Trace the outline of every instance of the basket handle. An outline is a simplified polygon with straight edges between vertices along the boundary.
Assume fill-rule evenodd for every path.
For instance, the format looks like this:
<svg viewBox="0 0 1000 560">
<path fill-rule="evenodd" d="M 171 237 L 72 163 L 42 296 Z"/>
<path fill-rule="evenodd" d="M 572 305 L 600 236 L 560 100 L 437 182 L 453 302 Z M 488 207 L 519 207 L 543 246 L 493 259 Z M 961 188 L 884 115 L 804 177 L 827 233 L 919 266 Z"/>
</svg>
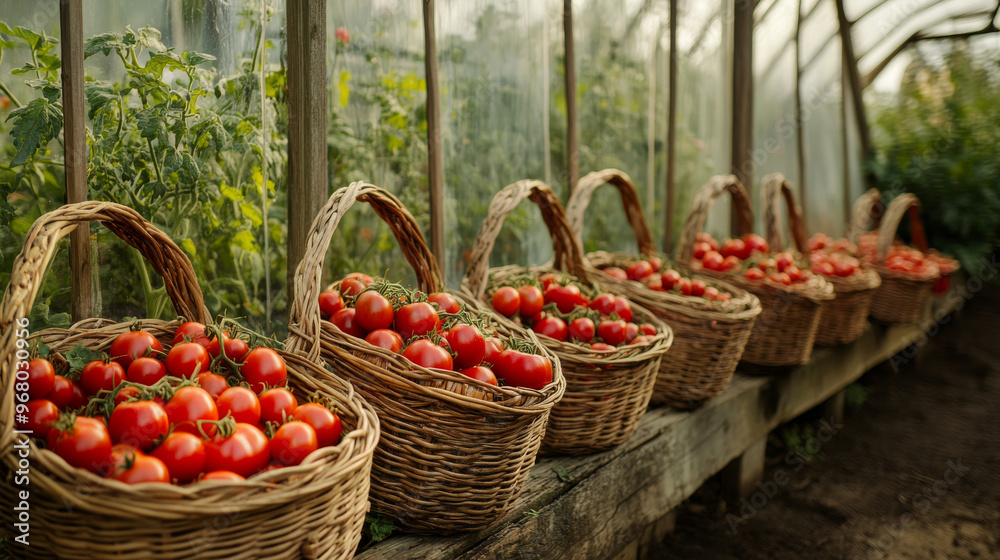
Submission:
<svg viewBox="0 0 1000 560">
<path fill-rule="evenodd" d="M 790 182 L 780 173 L 772 173 L 763 178 L 764 215 L 765 229 L 767 242 L 772 250 L 782 250 L 785 246 L 780 219 L 780 210 L 781 198 L 783 197 L 786 205 L 789 222 L 789 227 L 796 250 L 803 254 L 807 254 L 807 244 L 801 206 L 796 205 Z"/>
<path fill-rule="evenodd" d="M 318 299 L 321 290 L 322 276 L 326 255 L 334 232 L 345 213 L 358 201 L 368 203 L 380 218 L 390 226 L 407 260 L 414 269 L 419 288 L 428 293 L 444 289 L 444 281 L 437 261 L 428 248 L 423 235 L 413 216 L 395 196 L 380 187 L 360 181 L 335 191 L 313 221 L 304 256 L 296 268 L 294 279 L 295 298 L 291 306 L 289 323 L 291 331 L 294 325 L 301 339 L 291 341 L 289 350 L 306 350 L 303 346 L 308 343 L 307 357 L 318 361 L 320 353 L 319 341 L 321 320 Z"/>
<path fill-rule="evenodd" d="M 566 214 L 575 237 L 582 242 L 583 230 L 583 216 L 588 206 L 593 192 L 599 187 L 605 184 L 610 184 L 618 188 L 627 218 L 634 232 L 640 254 L 654 254 L 656 251 L 651 232 L 645 219 L 634 184 L 626 173 L 617 169 L 606 169 L 601 171 L 592 172 L 580 179 L 573 190 L 566 208 Z"/>
<path fill-rule="evenodd" d="M 852 218 L 848 235 L 849 240 L 853 243 L 857 244 L 861 235 L 871 230 L 878 229 L 880 221 L 884 214 L 885 208 L 881 198 L 881 194 L 877 189 L 873 188 L 867 191 L 856 200 L 852 208 Z"/>
<path fill-rule="evenodd" d="M 691 261 L 697 234 L 702 230 L 709 211 L 717 199 L 725 192 L 730 192 L 736 214 L 738 228 L 741 234 L 751 233 L 753 229 L 752 206 L 747 191 L 735 175 L 714 175 L 707 183 L 700 188 L 695 197 L 690 212 L 683 228 L 679 242 L 680 251 L 679 262 L 686 263 Z"/>
<path fill-rule="evenodd" d="M 565 215 L 563 208 L 555 194 L 548 185 L 540 181 L 532 180 L 523 180 L 506 187 L 496 194 L 490 204 L 487 215 L 476 238 L 470 260 L 470 264 L 465 277 L 470 291 L 480 300 L 484 296 L 487 285 L 490 255 L 505 219 L 518 205 L 523 199 L 528 198 L 538 206 L 552 238 L 554 250 L 554 265 L 557 270 L 567 271 L 577 277 L 583 282 L 589 284 L 589 279 L 583 263 L 581 246 L 574 236 Z"/>
<path fill-rule="evenodd" d="M 888 250 L 895 237 L 897 229 L 905 212 L 909 215 L 912 240 L 915 247 L 921 251 L 927 253 L 928 245 L 922 222 L 919 215 L 920 201 L 914 194 L 904 193 L 892 200 L 885 212 L 879 232 L 876 249 L 878 262 L 883 262 L 888 254 Z"/>
</svg>

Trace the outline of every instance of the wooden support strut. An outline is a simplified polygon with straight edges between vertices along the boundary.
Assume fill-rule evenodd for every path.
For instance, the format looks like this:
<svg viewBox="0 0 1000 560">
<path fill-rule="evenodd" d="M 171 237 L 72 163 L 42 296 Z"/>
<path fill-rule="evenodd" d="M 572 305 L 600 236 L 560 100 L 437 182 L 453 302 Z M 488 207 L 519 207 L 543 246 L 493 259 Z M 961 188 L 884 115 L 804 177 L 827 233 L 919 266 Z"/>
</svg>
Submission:
<svg viewBox="0 0 1000 560">
<path fill-rule="evenodd" d="M 429 200 L 430 208 L 430 247 L 438 262 L 440 269 L 446 271 L 445 259 L 443 192 L 444 188 L 443 171 L 443 151 L 440 109 L 440 90 L 438 78 L 438 64 L 436 50 L 435 25 L 435 0 L 424 0 L 423 11 L 425 50 L 426 93 L 427 119 Z"/>
</svg>

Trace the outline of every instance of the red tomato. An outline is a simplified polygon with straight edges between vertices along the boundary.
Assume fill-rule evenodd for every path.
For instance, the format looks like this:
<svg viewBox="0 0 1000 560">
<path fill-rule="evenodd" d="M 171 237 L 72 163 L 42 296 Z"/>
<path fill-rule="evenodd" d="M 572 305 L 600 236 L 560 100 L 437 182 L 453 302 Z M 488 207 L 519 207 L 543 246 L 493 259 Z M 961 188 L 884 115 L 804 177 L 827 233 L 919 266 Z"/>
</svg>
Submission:
<svg viewBox="0 0 1000 560">
<path fill-rule="evenodd" d="M 727 239 L 719 251 L 723 257 L 734 256 L 738 259 L 742 260 L 748 258 L 750 254 L 750 250 L 746 245 L 742 239 Z"/>
<path fill-rule="evenodd" d="M 220 375 L 209 372 L 199 374 L 196 378 L 196 381 L 200 387 L 210 394 L 213 399 L 217 399 L 229 386 L 228 381 Z"/>
<path fill-rule="evenodd" d="M 134 484 L 154 482 L 169 483 L 171 478 L 169 471 L 164 462 L 157 458 L 152 456 L 141 454 L 135 454 L 131 461 L 131 468 L 119 472 L 114 475 L 115 479 L 128 484 Z"/>
<path fill-rule="evenodd" d="M 425 339 L 418 339 L 408 346 L 403 352 L 403 356 L 412 362 L 422 367 L 452 370 L 454 366 L 452 357 L 445 349 L 429 340 Z"/>
<path fill-rule="evenodd" d="M 343 429 L 341 419 L 333 412 L 318 403 L 305 403 L 294 410 L 290 417 L 311 426 L 316 434 L 319 448 L 336 445 L 340 441 Z"/>
<path fill-rule="evenodd" d="M 287 466 L 299 465 L 309 454 L 318 449 L 317 435 L 314 429 L 306 422 L 293 421 L 284 424 L 277 429 L 270 441 L 270 455 L 272 460 Z"/>
<path fill-rule="evenodd" d="M 718 244 L 714 238 L 710 234 L 703 232 L 697 234 L 696 239 L 697 242 L 704 242 L 709 244 L 713 250 L 718 250 Z"/>
<path fill-rule="evenodd" d="M 783 272 L 773 273 L 775 274 L 770 275 L 770 280 L 777 283 L 785 285 L 790 285 L 791 281 L 789 275 Z"/>
<path fill-rule="evenodd" d="M 681 279 L 680 274 L 676 271 L 671 269 L 662 273 L 661 278 L 661 284 L 663 289 L 669 291 L 673 289 L 677 283 L 679 283 Z"/>
<path fill-rule="evenodd" d="M 139 400 L 141 392 L 137 387 L 131 386 L 119 388 L 114 400 L 115 406 L 122 404 L 131 400 Z"/>
<path fill-rule="evenodd" d="M 111 452 L 112 444 L 107 428 L 103 422 L 95 418 L 76 416 L 73 426 L 64 431 L 56 429 L 51 430 L 47 438 L 47 447 L 72 466 L 89 470 L 94 473 L 101 474 L 107 469 L 111 462 Z"/>
<path fill-rule="evenodd" d="M 439 320 L 439 316 L 433 306 L 425 302 L 417 302 L 401 307 L 395 314 L 395 324 L 396 330 L 403 337 L 404 341 L 409 339 L 413 336 L 423 335 L 434 332 Z"/>
<path fill-rule="evenodd" d="M 775 264 L 779 272 L 784 272 L 786 268 L 794 264 L 793 258 L 790 254 L 786 252 L 782 252 L 777 255 L 775 259 Z"/>
<path fill-rule="evenodd" d="M 541 389 L 553 380 L 551 365 L 546 357 L 531 354 L 527 354 L 514 350 L 505 350 L 494 365 L 493 370 L 496 376 L 504 381 L 505 385 L 535 389 Z"/>
<path fill-rule="evenodd" d="M 169 431 L 169 422 L 167 414 L 162 406 L 152 401 L 124 402 L 115 408 L 110 417 L 108 423 L 109 433 L 114 443 L 126 443 L 144 451 L 151 449 L 155 441 L 164 437 Z"/>
<path fill-rule="evenodd" d="M 708 251 L 702 259 L 702 264 L 706 269 L 720 271 L 724 261 L 724 257 L 719 252 L 713 251 Z"/>
<path fill-rule="evenodd" d="M 805 276 L 799 267 L 791 265 L 786 268 L 784 272 L 789 276 L 791 282 L 799 282 L 805 280 Z"/>
<path fill-rule="evenodd" d="M 597 335 L 607 343 L 616 346 L 626 342 L 626 330 L 627 326 L 625 320 L 604 320 L 597 327 Z"/>
<path fill-rule="evenodd" d="M 762 270 L 765 271 L 776 268 L 776 263 L 774 259 L 768 258 L 769 259 L 764 259 L 757 263 L 757 267 Z"/>
<path fill-rule="evenodd" d="M 561 313 L 570 313 L 576 306 L 589 304 L 589 302 L 582 293 L 579 287 L 574 284 L 563 285 L 555 284 L 550 284 L 545 293 L 545 299 L 546 303 L 555 303 Z"/>
<path fill-rule="evenodd" d="M 344 304 L 339 291 L 330 289 L 321 293 L 319 297 L 319 306 L 322 317 L 327 318 L 344 308 Z"/>
<path fill-rule="evenodd" d="M 486 367 L 479 366 L 463 369 L 460 373 L 469 377 L 494 386 L 498 385 L 496 377 L 492 370 Z"/>
<path fill-rule="evenodd" d="M 626 324 L 626 342 L 630 342 L 639 335 L 639 326 L 634 323 L 630 322 Z"/>
<path fill-rule="evenodd" d="M 663 260 L 656 256 L 652 256 L 648 258 L 647 257 L 647 261 L 653 269 L 654 272 L 657 272 L 661 270 L 663 266 Z"/>
<path fill-rule="evenodd" d="M 357 299 L 355 303 L 356 314 L 355 319 L 361 327 L 368 331 L 380 329 L 387 329 L 392 326 L 394 315 L 394 311 L 392 305 L 387 298 L 374 291 L 365 291 Z"/>
<path fill-rule="evenodd" d="M 729 270 L 733 268 L 739 268 L 739 259 L 735 256 L 729 256 L 724 259 L 720 269 L 720 271 L 725 271 Z"/>
<path fill-rule="evenodd" d="M 168 372 L 173 376 L 185 378 L 191 378 L 202 372 L 209 371 L 211 356 L 206 348 L 197 343 L 189 342 L 176 345 L 169 352 L 165 361 Z"/>
<path fill-rule="evenodd" d="M 568 329 L 564 320 L 558 317 L 546 317 L 533 324 L 532 330 L 537 333 L 554 339 L 560 341 L 566 341 L 568 336 Z"/>
<path fill-rule="evenodd" d="M 507 317 L 511 317 L 520 310 L 520 296 L 518 292 L 515 288 L 508 286 L 503 286 L 495 291 L 491 299 L 492 307 L 499 313 Z"/>
<path fill-rule="evenodd" d="M 390 351 L 394 353 L 398 353 L 402 350 L 403 341 L 402 337 L 395 331 L 388 329 L 378 329 L 368 334 L 364 339 L 369 343 L 373 345 Z"/>
<path fill-rule="evenodd" d="M 248 353 L 244 362 L 240 368 L 240 372 L 254 393 L 261 393 L 267 388 L 281 386 L 287 385 L 287 367 L 285 361 L 275 350 L 265 347 L 258 347 Z"/>
<path fill-rule="evenodd" d="M 231 471 L 225 470 L 217 470 L 206 473 L 201 479 L 201 481 L 240 482 L 241 481 L 245 481 L 245 477 Z"/>
<path fill-rule="evenodd" d="M 503 347 L 501 341 L 496 338 L 491 338 L 486 341 L 486 350 L 483 361 L 490 364 L 495 364 L 503 351 Z"/>
<path fill-rule="evenodd" d="M 184 432 L 173 432 L 164 439 L 162 443 L 153 450 L 151 455 L 161 460 L 166 466 L 173 479 L 182 484 L 187 483 L 195 479 L 204 471 L 205 459 L 205 449 L 204 442 L 200 437 Z"/>
<path fill-rule="evenodd" d="M 852 263 L 844 260 L 842 261 L 836 261 L 833 266 L 833 274 L 836 274 L 837 276 L 844 277 L 850 276 L 856 272 L 856 266 Z"/>
<path fill-rule="evenodd" d="M 613 313 L 618 315 L 618 317 L 627 322 L 631 320 L 633 316 L 631 306 L 628 300 L 619 296 L 620 297 L 615 297 Z"/>
<path fill-rule="evenodd" d="M 135 358 L 146 355 L 151 351 L 159 353 L 163 351 L 162 345 L 150 332 L 141 331 L 131 331 L 120 334 L 116 338 L 112 343 L 109 352 L 112 360 L 118 363 L 122 366 L 123 370 L 127 368 Z"/>
<path fill-rule="evenodd" d="M 197 424 L 198 420 L 218 420 L 218 409 L 210 394 L 200 387 L 186 386 L 177 390 L 174 395 L 166 404 L 164 408 L 171 423 L 174 424 L 175 430 L 200 435 Z M 210 436 L 215 434 L 215 426 L 208 424 L 201 426 L 206 434 Z"/>
<path fill-rule="evenodd" d="M 704 288 L 703 295 L 706 299 L 714 301 L 717 300 L 720 293 L 718 289 L 712 286 L 707 286 L 709 287 Z"/>
<path fill-rule="evenodd" d="M 205 324 L 192 321 L 183 323 L 177 330 L 171 343 L 175 345 L 183 341 L 189 341 L 196 342 L 206 347 L 209 342 L 205 332 Z"/>
<path fill-rule="evenodd" d="M 608 293 L 602 293 L 592 299 L 588 305 L 589 308 L 596 311 L 602 315 L 609 315 L 615 311 L 615 295 Z"/>
<path fill-rule="evenodd" d="M 74 391 L 79 391 L 79 395 L 78 404 L 71 408 L 77 408 L 86 404 L 84 395 L 78 384 L 60 375 L 54 375 L 53 387 L 47 396 L 48 400 L 52 401 L 59 409 L 66 409 L 70 404 L 74 397 Z"/>
<path fill-rule="evenodd" d="M 461 307 L 457 300 L 451 295 L 447 293 L 440 292 L 438 293 L 432 293 L 428 295 L 428 302 L 437 304 L 439 306 L 440 310 L 446 313 L 453 314 L 460 312 Z"/>
<path fill-rule="evenodd" d="M 626 274 L 629 280 L 640 281 L 654 272 L 652 267 L 649 262 L 642 260 L 631 263 L 626 269 Z"/>
<path fill-rule="evenodd" d="M 539 277 L 540 284 L 541 282 L 543 292 L 548 289 L 551 284 L 558 281 L 559 277 L 554 273 L 548 272 Z"/>
<path fill-rule="evenodd" d="M 713 250 L 712 246 L 708 243 L 704 242 L 695 242 L 693 250 L 693 255 L 692 255 L 694 259 L 702 260 L 707 253 Z"/>
<path fill-rule="evenodd" d="M 340 293 L 345 296 L 356 296 L 365 290 L 369 285 L 356 278 L 347 278 L 340 283 Z"/>
<path fill-rule="evenodd" d="M 627 274 L 624 270 L 618 267 L 607 267 L 602 271 L 609 276 L 618 280 L 623 281 L 628 280 Z"/>
<path fill-rule="evenodd" d="M 531 317 L 542 311 L 545 301 L 542 291 L 538 286 L 526 285 L 518 288 L 520 305 L 519 309 L 522 317 L 527 318 Z"/>
<path fill-rule="evenodd" d="M 218 414 L 222 419 L 231 414 L 235 421 L 256 425 L 261 420 L 261 406 L 256 394 L 249 389 L 239 386 L 227 388 L 219 397 L 217 402 Z"/>
<path fill-rule="evenodd" d="M 825 276 L 833 276 L 835 273 L 835 266 L 828 262 L 815 262 L 811 264 L 811 268 L 812 272 Z"/>
<path fill-rule="evenodd" d="M 52 424 L 59 420 L 59 409 L 51 400 L 44 399 L 29 400 L 26 404 L 27 409 L 22 415 L 27 418 L 27 422 L 18 422 L 18 426 L 22 429 L 32 431 L 34 437 L 46 438 L 52 429 Z M 17 418 L 21 418 L 22 413 L 18 412 Z"/>
<path fill-rule="evenodd" d="M 364 338 L 367 333 L 356 320 L 356 312 L 355 308 L 346 308 L 338 311 L 330 318 L 330 322 L 334 324 L 337 328 L 345 334 L 359 338 Z"/>
<path fill-rule="evenodd" d="M 126 377 L 130 382 L 148 385 L 152 385 L 161 379 L 167 376 L 167 370 L 164 363 L 154 358 L 148 357 L 140 357 L 132 361 L 126 372 Z"/>
<path fill-rule="evenodd" d="M 654 274 L 643 280 L 647 288 L 657 291 L 664 291 L 662 285 L 662 276 L 658 274 Z"/>
<path fill-rule="evenodd" d="M 675 287 L 680 291 L 682 295 L 691 295 L 692 291 L 692 284 L 690 280 L 686 278 L 682 278 Z"/>
<path fill-rule="evenodd" d="M 641 345 L 648 344 L 652 342 L 652 338 L 643 334 L 632 339 L 627 343 L 630 345 Z"/>
<path fill-rule="evenodd" d="M 270 459 L 270 454 L 268 440 L 264 433 L 254 425 L 243 423 L 237 423 L 233 433 L 227 437 L 219 435 L 209 440 L 205 446 L 206 458 L 205 469 L 209 471 L 224 470 L 229 470 L 244 477 L 248 477 L 264 468 Z"/>
<path fill-rule="evenodd" d="M 568 328 L 568 335 L 570 339 L 586 343 L 589 343 L 594 336 L 596 331 L 596 327 L 594 323 L 590 318 L 583 317 L 572 320 Z"/>
<path fill-rule="evenodd" d="M 41 358 L 37 358 L 28 362 L 27 370 L 28 394 L 29 398 L 34 399 L 46 397 L 53 387 L 55 375 L 55 370 L 52 364 L 47 359 Z"/>
<path fill-rule="evenodd" d="M 657 330 L 655 326 L 651 324 L 647 323 L 642 323 L 644 324 L 639 325 L 639 330 L 642 335 L 653 336 L 657 335 Z"/>
<path fill-rule="evenodd" d="M 591 349 L 597 351 L 612 351 L 617 349 L 615 347 L 603 342 L 595 342 L 590 345 Z"/>
<path fill-rule="evenodd" d="M 691 295 L 697 297 L 701 297 L 705 294 L 706 286 L 703 281 L 699 280 L 691 280 Z"/>
<path fill-rule="evenodd" d="M 85 393 L 89 396 L 97 395 L 100 390 L 111 391 L 125 380 L 125 373 L 123 368 L 118 362 L 104 362 L 100 360 L 95 360 L 85 365 L 80 375 L 80 384 Z"/>
<path fill-rule="evenodd" d="M 343 280 L 356 279 L 360 281 L 367 286 L 371 285 L 374 281 L 373 277 L 364 273 L 356 272 L 348 273 Z"/>
<path fill-rule="evenodd" d="M 486 355 L 486 340 L 475 326 L 464 324 L 457 324 L 448 331 L 447 340 L 451 348 L 456 354 L 454 361 L 455 368 L 465 369 L 480 364 Z"/>
<path fill-rule="evenodd" d="M 261 422 L 272 422 L 283 423 L 287 418 L 291 417 L 298 407 L 297 400 L 293 394 L 285 388 L 278 387 L 269 389 L 260 394 L 259 399 L 261 410 Z"/>
<path fill-rule="evenodd" d="M 244 360 L 250 349 L 248 344 L 244 340 L 237 338 L 229 338 L 229 331 L 222 331 L 223 341 L 220 345 L 218 337 L 212 339 L 208 345 L 207 350 L 212 359 L 218 358 L 224 349 L 226 357 L 236 363 L 240 363 Z"/>
<path fill-rule="evenodd" d="M 758 268 L 748 268 L 744 273 L 744 277 L 751 280 L 760 280 L 766 277 L 766 273 L 762 269 Z"/>
<path fill-rule="evenodd" d="M 769 246 L 764 238 L 754 233 L 743 234 L 742 239 L 749 253 L 756 252 L 765 254 L 769 251 Z"/>
</svg>

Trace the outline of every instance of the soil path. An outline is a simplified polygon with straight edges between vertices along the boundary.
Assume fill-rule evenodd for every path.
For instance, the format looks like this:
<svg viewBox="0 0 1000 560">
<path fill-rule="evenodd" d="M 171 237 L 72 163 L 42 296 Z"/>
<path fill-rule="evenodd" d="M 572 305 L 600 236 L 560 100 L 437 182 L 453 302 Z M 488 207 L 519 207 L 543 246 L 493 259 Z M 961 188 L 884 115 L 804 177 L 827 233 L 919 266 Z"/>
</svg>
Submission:
<svg viewBox="0 0 1000 560">
<path fill-rule="evenodd" d="M 1000 559 L 1000 301 L 1000 289 L 991 287 L 976 295 L 954 319 L 929 340 L 914 359 L 896 367 L 887 362 L 864 376 L 860 382 L 872 391 L 866 403 L 848 412 L 837 434 L 821 445 L 819 458 L 800 466 L 782 445 L 769 445 L 765 481 L 789 479 L 782 485 L 763 489 L 755 504 L 748 504 L 746 524 L 727 516 L 718 481 L 713 479 L 680 508 L 676 530 L 650 558 L 664 559 L 787 560 L 838 559 L 851 560 Z M 774 496 L 763 500 L 768 489 Z"/>
</svg>

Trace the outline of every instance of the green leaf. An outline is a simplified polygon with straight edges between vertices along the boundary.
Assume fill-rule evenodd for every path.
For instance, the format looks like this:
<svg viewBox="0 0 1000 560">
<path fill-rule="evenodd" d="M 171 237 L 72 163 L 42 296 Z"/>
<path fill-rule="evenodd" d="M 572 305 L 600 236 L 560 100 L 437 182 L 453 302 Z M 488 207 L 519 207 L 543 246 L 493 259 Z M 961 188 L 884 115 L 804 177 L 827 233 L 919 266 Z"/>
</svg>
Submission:
<svg viewBox="0 0 1000 560">
<path fill-rule="evenodd" d="M 184 65 L 180 59 L 176 54 L 168 52 L 169 53 L 160 53 L 152 55 L 144 67 L 147 72 L 156 76 L 162 76 L 164 69 L 175 70 L 183 69 Z"/>
<path fill-rule="evenodd" d="M 186 238 L 181 241 L 180 245 L 191 257 L 195 257 L 197 254 L 196 246 L 190 238 Z"/>
<path fill-rule="evenodd" d="M 263 225 L 263 219 L 261 214 L 255 206 L 247 201 L 240 204 L 241 210 L 245 218 L 249 220 L 255 228 Z"/>
<path fill-rule="evenodd" d="M 15 215 L 15 208 L 8 203 L 8 196 L 14 192 L 14 189 L 10 183 L 0 183 L 0 226 L 9 226 Z"/>
<path fill-rule="evenodd" d="M 103 359 L 103 355 L 99 352 L 92 351 L 82 344 L 78 344 L 65 354 L 66 359 L 72 372 L 79 372 L 88 363 L 95 360 Z"/>
<path fill-rule="evenodd" d="M 45 147 L 62 129 L 62 113 L 47 98 L 33 99 L 29 104 L 10 113 L 7 120 L 13 120 L 13 126 L 9 134 L 13 139 L 13 144 L 18 149 L 10 163 L 11 166 L 23 165 L 40 149 Z"/>
<path fill-rule="evenodd" d="M 349 100 L 350 90 L 348 83 L 351 78 L 351 74 L 345 70 L 340 73 L 339 88 L 339 102 L 342 107 L 346 107 Z"/>
<path fill-rule="evenodd" d="M 251 253 L 257 253 L 258 251 L 253 234 L 248 230 L 243 230 L 234 235 L 231 241 L 231 245 L 239 248 Z"/>
<path fill-rule="evenodd" d="M 3 22 L 0 22 L 0 32 L 23 40 L 28 46 L 34 49 L 39 47 L 44 41 L 41 35 L 33 31 L 23 27 L 17 26 L 12 28 L 7 24 Z"/>
<path fill-rule="evenodd" d="M 560 466 L 552 468 L 561 482 L 570 482 L 572 478 L 568 471 L 563 467 Z"/>
<path fill-rule="evenodd" d="M 160 31 L 150 26 L 146 26 L 138 30 L 135 34 L 138 38 L 138 44 L 152 51 L 163 53 L 169 49 L 160 41 L 162 35 Z"/>
<path fill-rule="evenodd" d="M 191 51 L 189 52 L 184 52 L 182 56 L 184 63 L 191 66 L 195 66 L 210 61 L 215 61 L 216 57 L 209 54 Z"/>
<path fill-rule="evenodd" d="M 223 181 L 220 185 L 220 191 L 223 196 L 228 199 L 234 201 L 239 201 L 244 199 L 243 193 L 237 189 L 228 185 Z"/>
<path fill-rule="evenodd" d="M 96 35 L 86 40 L 84 48 L 84 57 L 87 58 L 101 51 L 106 56 L 110 54 L 112 50 L 123 49 L 126 45 L 124 44 L 122 34 L 109 32 Z"/>
<path fill-rule="evenodd" d="M 166 130 L 163 117 L 158 111 L 153 108 L 139 110 L 136 114 L 137 126 L 140 132 L 142 138 L 151 139 L 165 139 L 166 135 Z"/>
</svg>

